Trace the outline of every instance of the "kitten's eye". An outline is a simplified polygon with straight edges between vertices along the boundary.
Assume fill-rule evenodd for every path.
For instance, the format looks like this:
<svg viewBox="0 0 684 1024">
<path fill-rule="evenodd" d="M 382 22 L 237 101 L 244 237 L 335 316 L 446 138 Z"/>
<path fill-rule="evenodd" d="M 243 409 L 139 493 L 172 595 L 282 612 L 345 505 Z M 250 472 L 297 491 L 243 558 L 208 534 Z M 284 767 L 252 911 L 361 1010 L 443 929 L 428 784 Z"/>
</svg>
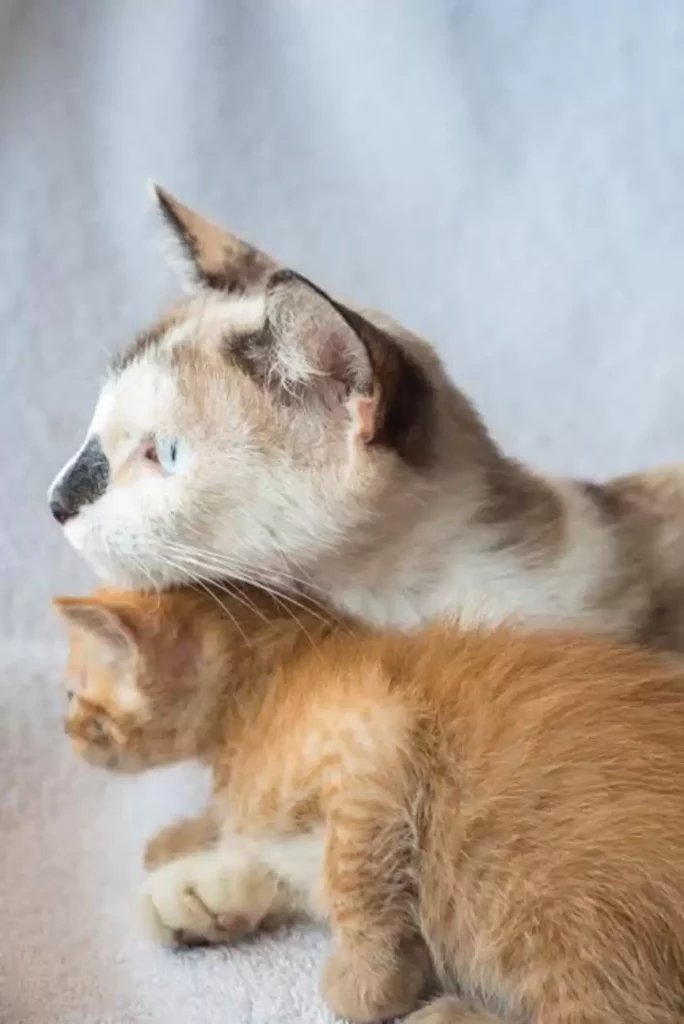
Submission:
<svg viewBox="0 0 684 1024">
<path fill-rule="evenodd" d="M 66 694 L 67 700 L 70 704 L 72 702 L 75 696 L 75 691 L 71 689 L 67 689 Z"/>
<path fill-rule="evenodd" d="M 95 717 L 90 720 L 90 726 L 93 737 L 105 737 L 108 733 L 107 723 L 101 718 Z"/>
<path fill-rule="evenodd" d="M 162 438 L 150 443 L 144 450 L 144 459 L 159 465 L 164 472 L 170 475 L 175 474 L 182 470 L 187 458 L 186 446 L 177 438 Z"/>
</svg>

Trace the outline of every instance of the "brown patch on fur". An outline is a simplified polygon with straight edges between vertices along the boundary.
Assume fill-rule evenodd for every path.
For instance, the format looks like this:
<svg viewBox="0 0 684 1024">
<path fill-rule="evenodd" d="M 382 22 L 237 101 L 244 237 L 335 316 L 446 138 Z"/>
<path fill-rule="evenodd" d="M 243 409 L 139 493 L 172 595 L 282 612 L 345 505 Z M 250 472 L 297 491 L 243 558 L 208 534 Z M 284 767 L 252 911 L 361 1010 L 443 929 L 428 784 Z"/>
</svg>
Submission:
<svg viewBox="0 0 684 1024">
<path fill-rule="evenodd" d="M 203 217 L 183 204 L 165 190 L 155 184 L 154 189 L 161 212 L 180 244 L 196 273 L 198 281 L 210 288 L 238 295 L 263 284 L 277 268 L 277 264 L 262 252 Z"/>
<path fill-rule="evenodd" d="M 621 522 L 625 515 L 627 508 L 624 497 L 614 485 L 603 485 L 592 482 L 578 482 L 580 490 L 592 503 L 607 526 L 613 526 Z"/>
<path fill-rule="evenodd" d="M 636 637 L 637 642 L 675 653 L 681 653 L 684 648 L 684 583 L 677 585 L 667 586 L 663 584 L 653 590 L 652 601 Z"/>
<path fill-rule="evenodd" d="M 214 793 L 206 817 L 231 833 L 216 847 L 212 824 L 206 834 L 219 879 L 241 838 L 258 844 L 313 834 L 294 808 L 316 809 L 326 853 L 322 879 L 314 870 L 309 881 L 333 930 L 335 946 L 322 978 L 327 1001 L 339 1015 L 360 1021 L 389 1017 L 416 1009 L 434 968 L 447 989 L 454 983 L 476 1005 L 498 1006 L 503 1020 L 668 1024 L 681 1021 L 684 987 L 684 673 L 652 653 L 569 632 L 532 633 L 506 628 L 470 631 L 437 627 L 412 635 L 376 632 L 348 620 L 337 626 L 299 608 L 297 623 L 268 595 L 247 589 L 218 606 L 209 595 L 182 590 L 158 595 L 104 591 L 94 598 L 113 614 L 140 615 L 133 682 L 148 713 L 123 740 L 128 760 L 137 755 L 140 767 L 197 757 L 213 771 Z M 189 941 L 216 940 L 263 919 L 278 887 L 255 851 L 253 866 L 200 894 L 185 880 L 183 855 L 172 862 L 178 887 L 174 925 Z M 131 662 L 99 657 L 93 646 L 85 649 L 81 622 L 71 638 L 80 697 L 111 690 L 110 708 Z M 413 1018 L 414 1023 L 488 1020 L 485 1016 L 439 1000 Z M 191 633 L 196 645 L 184 678 L 173 668 L 178 639 Z M 195 827 L 182 823 L 159 846 L 195 850 Z M 277 905 L 281 914 L 305 897 L 291 894 Z M 167 883 L 157 914 L 166 914 L 173 894 Z"/>
<path fill-rule="evenodd" d="M 110 365 L 110 373 L 115 376 L 123 372 L 128 366 L 142 358 L 151 351 L 159 347 L 170 330 L 183 322 L 183 307 L 179 304 L 173 307 L 154 324 L 146 330 L 138 333 L 132 344 L 114 358 Z"/>
<path fill-rule="evenodd" d="M 373 436 L 369 442 L 396 450 L 406 462 L 417 468 L 431 464 L 434 458 L 435 398 L 429 378 L 417 361 L 388 334 L 354 311 L 340 303 L 330 300 L 343 318 L 361 339 L 371 359 L 374 377 L 373 397 L 375 401 Z"/>
<path fill-rule="evenodd" d="M 562 499 L 550 482 L 529 472 L 513 460 L 500 457 L 485 463 L 482 504 L 472 521 L 476 524 L 496 527 L 496 540 L 491 549 L 498 551 L 513 549 L 536 565 L 552 562 L 562 552 L 566 535 L 566 508 Z"/>
<path fill-rule="evenodd" d="M 580 492 L 589 502 L 598 520 L 607 532 L 606 542 L 615 546 L 612 571 L 599 581 L 593 592 L 592 603 L 599 613 L 607 609 L 622 607 L 626 609 L 625 617 L 629 625 L 628 635 L 638 642 L 648 642 L 660 647 L 650 629 L 644 627 L 644 622 L 652 617 L 655 600 L 649 539 L 644 531 L 641 517 L 635 514 L 617 483 L 598 484 L 591 482 L 582 482 L 577 485 Z M 646 640 L 647 632 L 651 639 Z"/>
<path fill-rule="evenodd" d="M 635 640 L 665 650 L 684 652 L 684 469 L 673 467 L 618 478 L 602 485 L 582 484 L 585 495 L 590 498 L 617 541 L 618 549 L 615 572 L 599 591 L 596 598 L 597 607 L 610 606 L 631 589 L 646 591 L 646 600 L 642 601 L 635 628 Z"/>
<path fill-rule="evenodd" d="M 300 400 L 301 396 L 291 389 L 282 389 L 281 382 L 273 377 L 272 373 L 274 340 L 270 325 L 267 321 L 261 330 L 254 332 L 246 332 L 238 337 L 228 336 L 223 349 L 226 359 L 262 388 L 278 395 L 279 399 L 287 402 Z"/>
<path fill-rule="evenodd" d="M 673 466 L 617 478 L 604 487 L 607 491 L 624 506 L 626 512 L 638 518 L 640 524 L 652 530 L 655 550 L 661 570 L 668 575 L 683 578 L 684 562 L 684 537 L 682 529 L 684 522 L 684 466 Z"/>
</svg>

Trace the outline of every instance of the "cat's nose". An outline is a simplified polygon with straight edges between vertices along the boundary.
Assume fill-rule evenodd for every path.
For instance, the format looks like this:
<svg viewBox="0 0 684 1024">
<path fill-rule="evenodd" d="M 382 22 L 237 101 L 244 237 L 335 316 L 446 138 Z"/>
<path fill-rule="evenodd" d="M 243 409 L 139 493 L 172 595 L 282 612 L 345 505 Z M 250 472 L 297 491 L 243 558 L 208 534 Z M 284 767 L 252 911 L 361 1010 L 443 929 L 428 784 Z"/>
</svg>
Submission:
<svg viewBox="0 0 684 1024">
<path fill-rule="evenodd" d="M 49 503 L 50 511 L 57 522 L 61 525 L 63 525 L 77 514 L 79 508 L 75 508 L 58 491 L 51 496 Z"/>
<path fill-rule="evenodd" d="M 77 515 L 83 506 L 94 502 L 106 491 L 109 480 L 109 463 L 98 438 L 93 435 L 75 457 L 71 459 L 54 480 L 48 493 L 48 502 L 51 513 L 57 522 L 62 525 Z"/>
</svg>

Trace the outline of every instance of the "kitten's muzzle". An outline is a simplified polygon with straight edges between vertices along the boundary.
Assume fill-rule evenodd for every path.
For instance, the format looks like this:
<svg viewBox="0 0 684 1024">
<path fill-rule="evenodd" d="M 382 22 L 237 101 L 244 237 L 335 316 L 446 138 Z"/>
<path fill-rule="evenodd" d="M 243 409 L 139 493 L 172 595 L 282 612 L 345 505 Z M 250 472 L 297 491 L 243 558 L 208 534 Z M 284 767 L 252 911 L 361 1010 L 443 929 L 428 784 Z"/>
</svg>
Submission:
<svg viewBox="0 0 684 1024">
<path fill-rule="evenodd" d="M 50 511 L 57 522 L 62 525 L 77 515 L 83 506 L 94 502 L 104 493 L 109 482 L 110 473 L 108 460 L 97 437 L 91 437 L 73 461 L 68 464 L 52 485 L 48 497 Z"/>
</svg>

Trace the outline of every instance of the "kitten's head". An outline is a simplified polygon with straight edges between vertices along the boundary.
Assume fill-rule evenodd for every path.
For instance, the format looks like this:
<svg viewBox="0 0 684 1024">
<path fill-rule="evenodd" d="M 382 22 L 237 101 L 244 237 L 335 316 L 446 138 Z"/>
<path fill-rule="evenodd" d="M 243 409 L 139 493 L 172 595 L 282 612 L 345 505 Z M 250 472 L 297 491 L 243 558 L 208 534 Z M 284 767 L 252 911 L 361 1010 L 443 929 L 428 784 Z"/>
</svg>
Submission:
<svg viewBox="0 0 684 1024">
<path fill-rule="evenodd" d="M 67 676 L 68 707 L 65 726 L 77 754 L 94 765 L 116 771 L 135 772 L 173 763 L 192 755 L 188 742 L 193 722 L 193 702 L 199 689 L 194 671 L 197 666 L 197 634 L 190 629 L 187 619 L 164 612 L 157 597 L 145 594 L 101 591 L 88 598 L 57 598 L 54 603 L 68 626 L 70 643 Z"/>
<path fill-rule="evenodd" d="M 391 494 L 405 493 L 412 475 L 423 474 L 433 455 L 435 398 L 430 376 L 440 375 L 436 358 L 329 298 L 312 284 L 192 212 L 158 188 L 155 198 L 189 268 L 190 294 L 152 328 L 139 336 L 111 368 L 83 445 L 56 477 L 49 494 L 51 508 L 70 542 L 103 577 L 133 586 L 255 574 L 264 582 L 278 583 L 287 573 L 304 572 L 326 554 L 353 542 L 366 523 L 375 522 Z"/>
</svg>

